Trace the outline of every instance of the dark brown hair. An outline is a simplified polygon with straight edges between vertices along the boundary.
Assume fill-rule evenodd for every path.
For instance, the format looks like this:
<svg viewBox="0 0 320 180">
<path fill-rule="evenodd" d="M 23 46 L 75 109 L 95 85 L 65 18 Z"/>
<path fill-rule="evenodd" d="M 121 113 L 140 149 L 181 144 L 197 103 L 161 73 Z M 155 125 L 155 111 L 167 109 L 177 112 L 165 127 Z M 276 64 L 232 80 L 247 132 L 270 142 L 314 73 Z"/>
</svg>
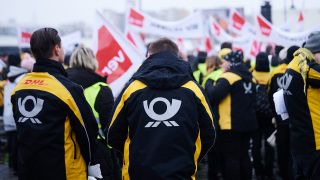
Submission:
<svg viewBox="0 0 320 180">
<path fill-rule="evenodd" d="M 31 50 L 33 54 L 36 59 L 40 59 L 44 58 L 45 59 L 49 58 L 53 55 L 52 52 L 53 49 L 55 45 L 59 45 L 57 46 L 61 47 L 61 40 L 56 29 L 52 28 L 42 28 L 37 30 L 32 34 L 30 42 Z"/>
<path fill-rule="evenodd" d="M 148 48 L 148 52 L 150 55 L 161 52 L 165 51 L 169 51 L 173 53 L 178 56 L 179 50 L 178 46 L 172 41 L 170 39 L 166 38 L 160 38 L 160 39 L 154 42 L 150 43 L 149 47 Z"/>
</svg>

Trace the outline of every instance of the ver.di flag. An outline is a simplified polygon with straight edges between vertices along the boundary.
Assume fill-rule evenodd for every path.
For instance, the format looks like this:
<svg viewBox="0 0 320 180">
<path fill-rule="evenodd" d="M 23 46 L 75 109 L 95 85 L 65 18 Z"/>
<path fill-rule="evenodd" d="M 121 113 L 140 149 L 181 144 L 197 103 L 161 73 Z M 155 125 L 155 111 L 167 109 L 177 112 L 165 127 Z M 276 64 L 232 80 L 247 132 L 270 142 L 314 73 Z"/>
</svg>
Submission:
<svg viewBox="0 0 320 180">
<path fill-rule="evenodd" d="M 115 97 L 117 96 L 141 64 L 144 58 L 142 56 L 131 44 L 125 37 L 125 36 L 109 23 L 101 14 L 97 12 L 96 23 L 94 30 L 94 49 L 96 53 L 96 57 L 98 61 L 98 68 L 97 72 L 103 76 L 107 76 L 107 82 L 110 86 L 112 90 Z"/>
<path fill-rule="evenodd" d="M 234 9 L 232 9 L 230 14 L 230 18 L 229 29 L 233 32 L 239 35 L 246 35 L 255 36 L 257 35 L 257 31 L 256 27 L 249 23 L 239 12 Z"/>
<path fill-rule="evenodd" d="M 204 25 L 202 19 L 201 13 L 195 13 L 181 20 L 172 22 L 163 21 L 152 17 L 144 13 L 130 7 L 127 19 L 128 19 L 128 29 L 138 32 L 142 32 L 145 33 L 159 36 L 163 36 L 175 38 L 179 37 L 184 38 L 199 38 L 203 36 L 204 32 Z"/>
<path fill-rule="evenodd" d="M 260 15 L 255 19 L 257 20 L 258 30 L 258 34 L 262 41 L 274 43 L 278 45 L 281 45 L 286 47 L 294 45 L 301 46 L 303 42 L 305 42 L 306 41 L 308 36 L 312 31 L 307 31 L 296 33 L 294 33 L 283 31 L 277 28 L 262 16 Z"/>
</svg>

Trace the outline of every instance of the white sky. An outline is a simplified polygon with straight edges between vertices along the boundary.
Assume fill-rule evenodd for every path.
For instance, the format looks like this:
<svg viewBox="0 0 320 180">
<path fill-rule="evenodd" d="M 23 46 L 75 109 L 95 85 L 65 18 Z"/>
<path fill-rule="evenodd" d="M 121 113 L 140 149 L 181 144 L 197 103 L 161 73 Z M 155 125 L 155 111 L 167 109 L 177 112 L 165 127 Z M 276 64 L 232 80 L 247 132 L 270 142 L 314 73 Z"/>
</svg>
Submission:
<svg viewBox="0 0 320 180">
<path fill-rule="evenodd" d="M 92 23 L 94 16 L 95 10 L 110 9 L 119 12 L 124 12 L 126 7 L 127 0 L 0 0 L 0 24 L 7 23 L 11 20 L 15 20 L 18 24 L 27 25 L 51 25 L 55 26 L 57 25 L 83 21 L 90 24 Z M 260 12 L 260 6 L 263 1 L 261 0 L 141 0 L 143 10 L 160 10 L 168 8 L 184 8 L 190 10 L 200 8 L 204 8 L 209 9 L 209 8 L 232 7 L 244 7 L 246 14 L 252 14 Z M 284 2 L 289 7 L 293 1 L 298 9 L 302 8 L 304 3 L 304 9 L 309 9 L 311 8 L 320 10 L 320 4 L 319 0 L 270 0 L 273 7 L 273 9 L 284 9 Z"/>
</svg>

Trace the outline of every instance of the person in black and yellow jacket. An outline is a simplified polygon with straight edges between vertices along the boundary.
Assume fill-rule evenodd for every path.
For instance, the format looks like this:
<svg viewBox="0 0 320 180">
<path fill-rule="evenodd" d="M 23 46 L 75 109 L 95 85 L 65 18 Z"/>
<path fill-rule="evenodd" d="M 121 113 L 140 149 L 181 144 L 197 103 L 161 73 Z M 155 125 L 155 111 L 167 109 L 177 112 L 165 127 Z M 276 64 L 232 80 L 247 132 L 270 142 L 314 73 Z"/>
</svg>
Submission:
<svg viewBox="0 0 320 180">
<path fill-rule="evenodd" d="M 234 51 L 226 55 L 224 59 L 229 62 L 230 69 L 221 75 L 216 84 L 216 85 L 206 90 L 212 103 L 219 106 L 219 126 L 220 130 L 219 134 L 223 164 L 222 167 L 223 178 L 227 180 L 232 179 L 252 179 L 252 167 L 248 153 L 251 134 L 253 131 L 257 130 L 258 125 L 255 116 L 255 110 L 254 106 L 255 98 L 255 84 L 252 76 L 248 69 L 243 63 L 243 53 L 240 51 Z"/>
<path fill-rule="evenodd" d="M 288 66 L 288 67 L 284 76 L 284 88 L 283 86 L 285 104 L 289 115 L 290 131 L 290 142 L 291 150 L 294 162 L 299 170 L 302 171 L 305 179 L 315 180 L 320 179 L 320 98 L 320 31 L 317 31 L 310 34 L 304 48 L 301 48 L 294 53 L 294 57 Z"/>
<path fill-rule="evenodd" d="M 178 58 L 178 46 L 169 39 L 163 38 L 150 44 L 148 51 L 148 57 L 130 81 L 116 101 L 114 112 L 108 134 L 108 141 L 109 145 L 124 153 L 124 160 L 122 170 L 122 179 L 155 180 L 171 179 L 182 180 L 194 180 L 198 167 L 199 162 L 213 145 L 215 137 L 215 133 L 213 121 L 213 116 L 207 100 L 200 87 L 194 80 L 192 76 L 192 72 L 189 64 Z"/>
<path fill-rule="evenodd" d="M 53 180 L 57 179 L 66 180 L 84 180 L 88 178 L 88 166 L 91 164 L 92 156 L 95 150 L 98 127 L 90 107 L 85 99 L 82 88 L 69 80 L 67 74 L 62 65 L 64 57 L 63 49 L 61 47 L 61 40 L 56 30 L 52 28 L 41 28 L 33 33 L 31 37 L 31 49 L 36 60 L 32 73 L 26 74 L 17 85 L 13 91 L 11 98 L 14 118 L 17 126 L 18 142 L 18 175 L 20 180 Z"/>
<path fill-rule="evenodd" d="M 275 129 L 272 123 L 272 111 L 269 100 L 267 92 L 267 84 L 269 80 L 270 74 L 270 67 L 268 58 L 268 54 L 264 52 L 259 52 L 256 57 L 256 64 L 252 74 L 258 86 L 257 93 L 257 97 L 259 92 L 261 97 L 262 95 L 267 102 L 262 102 L 262 100 L 257 98 L 256 102 L 258 107 L 256 112 L 256 116 L 258 123 L 259 127 L 257 131 L 253 135 L 253 143 L 252 150 L 253 162 L 255 170 L 257 177 L 262 178 L 265 176 L 268 178 L 273 178 L 273 167 L 275 151 L 273 147 L 267 142 L 268 137 L 273 133 Z M 268 104 L 265 109 L 259 109 L 262 103 L 264 104 Z M 264 144 L 262 147 L 262 143 Z M 264 150 L 262 149 L 264 146 Z"/>
<path fill-rule="evenodd" d="M 292 172 L 293 174 L 292 167 L 292 163 L 290 147 L 289 142 L 289 119 L 282 120 L 280 116 L 276 113 L 273 101 L 273 94 L 284 87 L 284 79 L 283 75 L 284 75 L 288 65 L 292 61 L 294 52 L 300 48 L 297 46 L 292 46 L 285 50 L 287 55 L 284 59 L 280 61 L 280 65 L 271 72 L 270 78 L 268 82 L 268 91 L 269 101 L 273 112 L 273 116 L 276 120 L 276 124 L 277 134 L 276 132 L 277 159 L 279 167 L 279 173 L 282 178 L 286 180 L 289 179 L 293 179 Z"/>
<path fill-rule="evenodd" d="M 108 147 L 106 141 L 103 131 L 108 125 L 110 123 L 114 101 L 113 95 L 111 90 L 109 86 L 106 82 L 106 77 L 103 77 L 96 73 L 98 67 L 98 63 L 96 59 L 93 51 L 89 48 L 84 46 L 79 46 L 72 54 L 70 60 L 70 67 L 67 71 L 69 79 L 76 83 L 80 85 L 84 88 L 84 94 L 93 112 L 99 127 L 99 135 L 97 138 L 97 146 L 95 155 L 94 162 L 100 164 L 100 168 L 102 173 L 103 179 L 106 180 L 110 179 L 115 180 L 121 179 L 121 169 L 117 159 L 115 150 Z"/>
</svg>

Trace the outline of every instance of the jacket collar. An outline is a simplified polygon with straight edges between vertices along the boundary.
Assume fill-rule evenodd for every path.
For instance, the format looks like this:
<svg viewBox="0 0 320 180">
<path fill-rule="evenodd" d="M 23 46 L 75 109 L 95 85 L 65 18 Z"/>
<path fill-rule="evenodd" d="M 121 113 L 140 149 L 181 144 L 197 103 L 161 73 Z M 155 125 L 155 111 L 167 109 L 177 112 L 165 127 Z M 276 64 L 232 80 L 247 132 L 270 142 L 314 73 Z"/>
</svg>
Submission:
<svg viewBox="0 0 320 180">
<path fill-rule="evenodd" d="M 34 65 L 33 72 L 48 72 L 50 74 L 59 74 L 64 76 L 67 77 L 67 74 L 64 68 L 61 63 L 58 62 L 54 60 L 48 59 L 37 59 L 36 63 Z"/>
</svg>

